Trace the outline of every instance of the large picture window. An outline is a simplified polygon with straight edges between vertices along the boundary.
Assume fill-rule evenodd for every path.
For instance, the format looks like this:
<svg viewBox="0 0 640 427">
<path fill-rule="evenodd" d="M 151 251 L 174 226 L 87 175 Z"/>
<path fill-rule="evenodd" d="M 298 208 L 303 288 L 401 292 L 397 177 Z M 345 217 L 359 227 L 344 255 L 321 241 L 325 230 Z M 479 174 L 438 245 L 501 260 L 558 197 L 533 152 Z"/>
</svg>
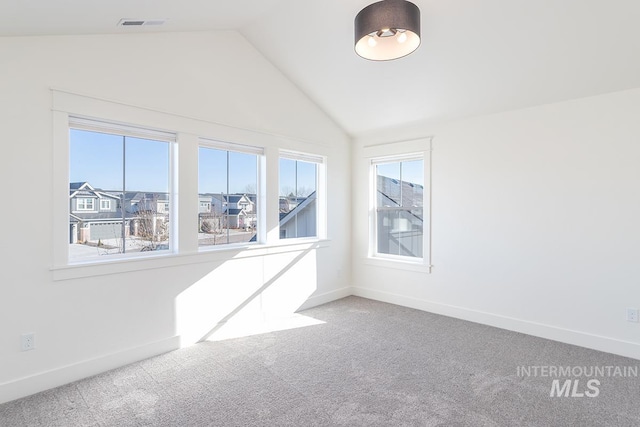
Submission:
<svg viewBox="0 0 640 427">
<path fill-rule="evenodd" d="M 170 216 L 167 207 L 171 201 L 170 181 L 171 143 L 176 140 L 174 134 L 90 120 L 70 118 L 69 161 L 69 262 L 100 260 L 104 256 L 136 254 L 142 252 L 170 250 Z"/>
<path fill-rule="evenodd" d="M 200 248 L 220 245 L 249 243 L 257 241 L 259 223 L 258 206 L 258 171 L 259 159 L 263 149 L 230 144 L 202 141 L 199 148 L 198 173 L 199 180 L 198 189 L 198 243 Z"/>
<path fill-rule="evenodd" d="M 319 157 L 300 155 L 286 153 L 281 156 L 279 162 L 279 213 L 280 217 L 279 228 L 281 239 L 313 237 L 318 237 L 318 219 L 319 215 L 318 202 L 318 181 L 319 171 L 322 161 Z"/>
<path fill-rule="evenodd" d="M 402 159 L 378 159 L 372 162 L 372 174 L 374 178 L 374 185 L 375 246 L 374 250 L 376 255 L 417 259 L 423 258 L 424 248 L 424 219 L 423 210 L 425 193 L 424 188 L 424 161 L 422 157 L 409 157 Z"/>
</svg>

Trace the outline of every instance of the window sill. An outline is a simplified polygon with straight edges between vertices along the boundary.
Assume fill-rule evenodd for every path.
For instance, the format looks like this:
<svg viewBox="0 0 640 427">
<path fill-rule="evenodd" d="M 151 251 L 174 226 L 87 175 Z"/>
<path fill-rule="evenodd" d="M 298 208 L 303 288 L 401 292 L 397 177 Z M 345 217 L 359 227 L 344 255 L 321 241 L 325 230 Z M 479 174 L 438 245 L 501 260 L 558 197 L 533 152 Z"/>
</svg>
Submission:
<svg viewBox="0 0 640 427">
<path fill-rule="evenodd" d="M 108 260 L 98 262 L 84 263 L 62 266 L 54 266 L 50 270 L 53 274 L 53 280 L 58 281 L 139 271 L 153 269 L 173 267 L 192 264 L 205 263 L 255 257 L 283 253 L 308 250 L 329 247 L 331 241 L 326 239 L 298 240 L 294 242 L 280 242 L 268 245 L 262 244 L 216 248 L 190 253 L 154 255 L 154 256 L 124 259 Z"/>
<path fill-rule="evenodd" d="M 362 260 L 364 264 L 373 266 L 403 270 L 429 274 L 433 266 L 428 265 L 425 260 L 421 260 L 418 262 L 402 260 L 403 259 L 396 259 L 370 256 Z"/>
</svg>

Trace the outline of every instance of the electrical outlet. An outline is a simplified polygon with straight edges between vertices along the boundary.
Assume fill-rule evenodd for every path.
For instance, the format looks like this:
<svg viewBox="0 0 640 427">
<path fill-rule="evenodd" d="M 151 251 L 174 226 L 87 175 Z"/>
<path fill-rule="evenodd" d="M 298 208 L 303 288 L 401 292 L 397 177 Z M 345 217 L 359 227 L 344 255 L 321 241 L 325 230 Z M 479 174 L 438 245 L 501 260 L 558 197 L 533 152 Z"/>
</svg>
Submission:
<svg viewBox="0 0 640 427">
<path fill-rule="evenodd" d="M 22 351 L 26 351 L 35 349 L 35 333 L 29 333 L 25 334 L 21 334 L 21 347 Z"/>
<path fill-rule="evenodd" d="M 636 308 L 628 308 L 627 311 L 627 321 L 632 322 L 639 322 L 639 310 Z"/>
</svg>

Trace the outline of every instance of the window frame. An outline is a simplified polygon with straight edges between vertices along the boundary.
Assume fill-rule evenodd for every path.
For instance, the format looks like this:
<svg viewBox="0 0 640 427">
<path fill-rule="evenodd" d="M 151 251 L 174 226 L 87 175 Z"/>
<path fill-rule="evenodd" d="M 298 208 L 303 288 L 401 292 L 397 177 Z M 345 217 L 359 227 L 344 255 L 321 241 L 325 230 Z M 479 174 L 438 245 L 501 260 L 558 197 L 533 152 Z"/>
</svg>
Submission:
<svg viewBox="0 0 640 427">
<path fill-rule="evenodd" d="M 70 145 L 70 131 L 74 129 L 84 131 L 113 135 L 120 137 L 136 138 L 167 143 L 168 155 L 168 183 L 169 213 L 171 209 L 171 205 L 175 203 L 176 195 L 175 181 L 174 177 L 175 171 L 177 135 L 176 133 L 125 123 L 97 118 L 69 114 L 67 118 L 67 138 L 66 142 L 67 154 L 71 154 Z M 146 251 L 111 254 L 100 259 L 95 258 L 75 260 L 69 258 L 69 243 L 67 238 L 65 255 L 66 265 L 93 265 L 107 262 L 128 260 L 142 258 L 159 257 L 177 253 L 177 239 L 178 227 L 174 219 L 170 219 L 168 225 L 168 249 L 159 251 Z M 93 209 L 79 209 L 76 203 L 76 212 L 101 211 L 102 199 L 98 205 L 93 199 Z M 68 178 L 65 183 L 68 190 L 70 182 Z M 70 165 L 67 161 L 67 175 L 70 170 Z M 67 217 L 72 211 L 68 208 Z"/>
<path fill-rule="evenodd" d="M 100 210 L 111 210 L 111 200 L 107 199 L 100 199 Z"/>
<path fill-rule="evenodd" d="M 429 149 L 422 151 L 411 151 L 401 154 L 392 154 L 375 156 L 368 159 L 369 175 L 369 231 L 368 260 L 374 264 L 406 269 L 415 269 L 419 271 L 430 272 L 432 267 L 431 262 L 431 157 L 431 148 L 429 139 Z M 380 210 L 387 210 L 410 211 L 412 207 L 398 207 L 398 209 L 380 209 L 377 205 L 377 165 L 421 160 L 423 164 L 423 201 L 422 212 L 423 216 L 422 257 L 415 257 L 382 253 L 378 252 L 378 214 Z"/>
<path fill-rule="evenodd" d="M 50 88 L 51 104 L 53 172 L 51 214 L 50 219 L 53 231 L 49 270 L 54 282 L 96 277 L 168 267 L 202 263 L 222 263 L 236 256 L 251 258 L 276 253 L 292 253 L 311 249 L 331 247 L 331 243 L 326 237 L 326 156 L 319 172 L 319 212 L 318 237 L 314 239 L 290 239 L 279 241 L 277 234 L 278 226 L 278 206 L 271 206 L 278 198 L 278 158 L 281 150 L 294 152 L 301 146 L 321 156 L 331 153 L 331 146 L 323 141 L 310 142 L 258 130 L 227 125 L 120 101 L 85 95 L 61 89 Z M 175 134 L 176 142 L 172 144 L 171 181 L 170 194 L 174 195 L 170 204 L 172 227 L 170 234 L 172 251 L 160 251 L 146 252 L 138 257 L 128 256 L 124 258 L 106 257 L 98 262 L 69 263 L 69 164 L 69 117 L 82 118 Z M 231 141 L 235 144 L 258 147 L 265 152 L 260 165 L 260 187 L 257 191 L 264 196 L 257 201 L 261 208 L 260 219 L 264 225 L 260 232 L 258 244 L 244 247 L 221 246 L 219 250 L 199 251 L 196 232 L 198 207 L 197 184 L 198 146 L 200 138 L 218 141 Z M 119 209 L 120 199 L 113 199 Z"/>
<path fill-rule="evenodd" d="M 236 143 L 221 141 L 204 137 L 198 137 L 198 154 L 201 147 L 223 151 L 228 153 L 232 152 L 244 154 L 256 155 L 256 202 L 257 206 L 256 215 L 256 242 L 250 242 L 227 243 L 216 245 L 198 246 L 198 252 L 218 251 L 248 247 L 265 244 L 266 240 L 266 234 L 265 207 L 262 201 L 265 200 L 264 192 L 265 149 L 261 147 Z M 200 192 L 199 185 L 197 185 L 196 191 L 199 199 Z M 227 190 L 228 188 L 228 169 L 229 165 L 227 163 Z M 201 202 L 198 202 L 198 215 L 201 206 Z M 209 202 L 210 208 L 213 208 L 213 204 Z M 198 157 L 198 169 L 199 167 L 199 155 Z"/>
<path fill-rule="evenodd" d="M 282 237 L 282 231 L 280 227 L 280 220 L 278 220 L 278 231 L 276 235 L 278 240 L 281 244 L 288 242 L 315 241 L 327 239 L 327 212 L 326 207 L 327 203 L 326 196 L 326 167 L 327 160 L 326 156 L 309 153 L 281 149 L 278 153 L 278 163 L 277 180 L 278 198 L 275 206 L 279 213 L 280 199 L 280 160 L 283 159 L 313 163 L 316 165 L 316 236 L 292 237 L 290 238 Z"/>
</svg>

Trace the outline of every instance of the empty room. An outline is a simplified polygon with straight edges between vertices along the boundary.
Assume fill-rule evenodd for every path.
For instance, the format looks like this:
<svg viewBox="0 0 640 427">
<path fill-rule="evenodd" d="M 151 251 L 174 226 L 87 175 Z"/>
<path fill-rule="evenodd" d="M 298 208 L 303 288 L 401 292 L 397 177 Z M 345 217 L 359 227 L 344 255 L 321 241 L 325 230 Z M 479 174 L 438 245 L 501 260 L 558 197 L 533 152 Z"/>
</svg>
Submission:
<svg viewBox="0 0 640 427">
<path fill-rule="evenodd" d="M 4 190 L 2 264 L 0 286 L 0 426 L 640 426 L 640 2 L 629 0 L 381 0 L 237 0 L 110 0 L 0 0 L 0 127 L 4 136 L 0 172 Z"/>
</svg>

